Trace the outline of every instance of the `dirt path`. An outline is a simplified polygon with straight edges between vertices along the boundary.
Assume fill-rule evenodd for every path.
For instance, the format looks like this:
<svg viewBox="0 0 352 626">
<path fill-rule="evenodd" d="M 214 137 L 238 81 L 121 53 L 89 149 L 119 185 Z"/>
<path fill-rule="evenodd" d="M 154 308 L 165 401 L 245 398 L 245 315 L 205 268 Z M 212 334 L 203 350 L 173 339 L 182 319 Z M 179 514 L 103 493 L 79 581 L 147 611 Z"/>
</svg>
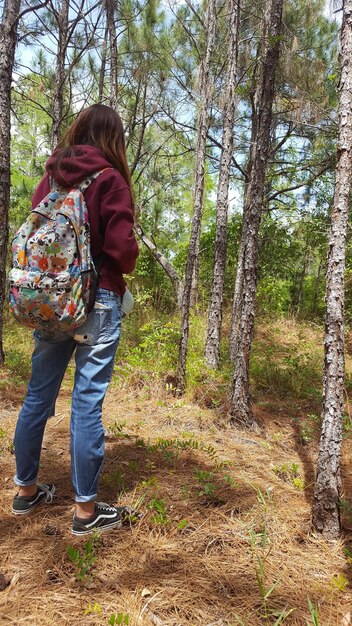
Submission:
<svg viewBox="0 0 352 626">
<path fill-rule="evenodd" d="M 14 468 L 11 442 L 22 390 L 8 390 L 1 404 L 0 435 L 1 461 L 0 536 L 0 624 L 24 624 L 33 626 L 97 624 L 122 623 L 149 625 L 236 625 L 257 626 L 274 623 L 281 611 L 294 609 L 284 623 L 304 626 L 310 618 L 307 596 L 319 611 L 319 624 L 349 626 L 352 601 L 349 584 L 351 572 L 340 543 L 328 545 L 309 535 L 311 487 L 315 448 L 298 444 L 295 420 L 260 412 L 268 430 L 264 438 L 233 430 L 221 423 L 214 412 L 161 393 L 141 390 L 129 395 L 115 387 L 110 389 L 104 408 L 104 425 L 112 431 L 106 442 L 106 460 L 99 496 L 102 501 L 117 502 L 138 506 L 144 517 L 135 527 L 110 532 L 88 544 L 86 538 L 74 538 L 70 532 L 73 504 L 68 446 L 70 392 L 64 388 L 57 403 L 57 415 L 49 421 L 45 438 L 40 479 L 56 482 L 57 494 L 54 503 L 23 519 L 14 518 L 9 512 L 14 490 L 12 479 Z M 265 603 L 260 585 L 267 591 L 277 581 L 276 587 Z"/>
</svg>

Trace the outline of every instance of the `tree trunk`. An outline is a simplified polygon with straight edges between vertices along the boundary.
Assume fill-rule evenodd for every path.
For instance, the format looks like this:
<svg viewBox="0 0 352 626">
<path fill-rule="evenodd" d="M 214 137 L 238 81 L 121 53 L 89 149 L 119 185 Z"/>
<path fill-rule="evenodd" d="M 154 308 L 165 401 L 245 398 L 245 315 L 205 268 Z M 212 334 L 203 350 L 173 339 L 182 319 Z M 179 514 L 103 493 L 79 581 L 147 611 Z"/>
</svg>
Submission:
<svg viewBox="0 0 352 626">
<path fill-rule="evenodd" d="M 10 136 L 11 122 L 10 118 L 12 73 L 17 39 L 17 22 L 21 4 L 20 0 L 6 0 L 0 26 L 0 153 L 0 364 L 4 364 L 3 339 L 3 312 L 6 290 L 6 259 L 8 236 L 8 220 L 10 196 Z"/>
<path fill-rule="evenodd" d="M 344 375 L 344 278 L 346 237 L 349 211 L 350 185 L 352 170 L 352 0 L 345 0 L 344 4 L 341 37 L 340 63 L 341 73 L 339 88 L 339 132 L 337 152 L 336 179 L 328 248 L 326 297 L 326 318 L 325 325 L 322 424 L 313 509 L 313 526 L 315 530 L 331 540 L 339 537 L 340 531 L 339 499 L 341 486 L 340 469 L 340 457 L 342 438 L 343 397 Z"/>
<path fill-rule="evenodd" d="M 237 264 L 235 284 L 233 300 L 230 336 L 230 357 L 232 362 L 235 363 L 236 352 L 237 344 L 236 345 L 239 331 L 240 315 L 241 311 L 240 307 L 242 302 L 243 294 L 244 259 L 245 241 L 243 234 L 244 223 L 242 226 L 242 231 L 238 255 Z"/>
<path fill-rule="evenodd" d="M 117 3 L 113 0 L 106 0 L 106 11 L 107 29 L 109 36 L 110 67 L 110 79 L 109 100 L 109 104 L 113 109 L 117 111 L 118 78 L 117 63 L 116 27 L 115 24 L 115 7 Z"/>
<path fill-rule="evenodd" d="M 240 305 L 242 301 L 243 289 L 244 261 L 244 237 L 241 237 L 237 261 L 237 266 L 233 301 L 232 310 L 230 336 L 230 357 L 233 363 L 235 362 L 236 348 L 236 340 L 238 333 L 240 314 Z M 251 133 L 249 154 L 247 164 L 245 171 L 246 176 L 245 183 L 245 198 L 247 197 L 248 191 L 248 185 L 250 180 L 253 163 L 254 151 L 257 133 L 258 117 L 259 113 L 257 101 L 258 95 L 258 87 L 255 86 L 258 79 L 258 67 L 260 50 L 257 46 L 256 55 L 256 62 L 253 74 L 250 94 L 249 96 L 252 108 L 251 119 Z"/>
<path fill-rule="evenodd" d="M 191 291 L 190 300 L 190 309 L 196 306 L 198 302 L 198 292 L 199 280 L 200 258 L 200 241 L 201 229 L 199 229 L 198 236 L 196 244 L 196 249 L 193 268 L 192 277 Z"/>
<path fill-rule="evenodd" d="M 269 154 L 272 108 L 275 90 L 275 78 L 280 48 L 280 38 L 282 19 L 283 0 L 269 0 L 263 25 L 262 44 L 262 55 L 261 68 L 256 96 L 256 108 L 257 114 L 256 131 L 251 156 L 251 173 L 246 192 L 240 250 L 243 261 L 243 268 L 242 287 L 240 291 L 240 301 L 236 303 L 238 318 L 234 345 L 235 349 L 235 366 L 232 397 L 231 416 L 231 422 L 239 425 L 254 427 L 255 423 L 251 408 L 249 396 L 249 366 L 254 320 L 254 314 L 258 271 L 257 266 L 259 242 L 259 229 L 261 220 L 263 197 L 265 189 L 265 178 Z"/>
<path fill-rule="evenodd" d="M 229 41 L 227 57 L 228 61 L 228 66 L 223 97 L 224 104 L 223 113 L 223 125 L 222 146 L 217 197 L 215 255 L 211 296 L 208 320 L 208 331 L 205 352 L 206 361 L 209 367 L 215 368 L 219 367 L 224 285 L 227 247 L 228 197 L 231 161 L 233 150 L 233 132 L 236 94 L 235 96 L 235 87 L 237 66 L 238 36 L 240 20 L 240 0 L 228 0 L 228 23 Z"/>
<path fill-rule="evenodd" d="M 318 297 L 319 291 L 319 287 L 321 279 L 321 275 L 323 266 L 323 260 L 321 259 L 320 258 L 317 273 L 315 280 L 313 296 L 312 309 L 312 314 L 316 316 L 317 310 Z"/>
<path fill-rule="evenodd" d="M 300 275 L 298 288 L 296 308 L 297 314 L 302 307 L 303 301 L 304 281 L 306 276 L 307 266 L 307 261 L 308 260 L 304 259 L 304 265 Z"/>
<path fill-rule="evenodd" d="M 55 85 L 55 90 L 53 106 L 52 148 L 55 148 L 60 138 L 62 119 L 63 121 L 64 91 L 66 75 L 65 70 L 65 62 L 67 47 L 68 31 L 69 9 L 69 0 L 63 0 L 61 4 L 61 10 L 56 13 L 56 17 L 58 25 L 58 46 L 56 60 Z"/>
<path fill-rule="evenodd" d="M 101 67 L 100 68 L 99 76 L 98 99 L 99 103 L 102 103 L 104 95 L 104 87 L 105 77 L 106 65 L 107 49 L 108 27 L 106 26 L 104 39 L 102 45 Z"/>
<path fill-rule="evenodd" d="M 179 390 L 183 391 L 185 387 L 185 380 L 189 325 L 190 305 L 193 273 L 197 252 L 199 237 L 201 228 L 205 172 L 206 140 L 209 122 L 208 115 L 208 110 L 210 98 L 210 62 L 215 38 L 216 16 L 216 0 L 209 0 L 207 11 L 206 36 L 206 52 L 201 66 L 200 77 L 200 107 L 198 119 L 198 131 L 196 153 L 196 168 L 194 190 L 193 194 L 194 200 L 194 210 L 188 254 L 186 265 L 181 314 L 181 336 L 179 352 L 177 377 Z"/>
<path fill-rule="evenodd" d="M 303 296 L 304 281 L 306 277 L 308 262 L 308 254 L 309 256 L 308 246 L 304 253 L 303 266 L 298 276 L 297 277 L 297 281 L 295 281 L 294 288 L 291 301 L 292 311 L 297 314 L 302 306 Z"/>
</svg>

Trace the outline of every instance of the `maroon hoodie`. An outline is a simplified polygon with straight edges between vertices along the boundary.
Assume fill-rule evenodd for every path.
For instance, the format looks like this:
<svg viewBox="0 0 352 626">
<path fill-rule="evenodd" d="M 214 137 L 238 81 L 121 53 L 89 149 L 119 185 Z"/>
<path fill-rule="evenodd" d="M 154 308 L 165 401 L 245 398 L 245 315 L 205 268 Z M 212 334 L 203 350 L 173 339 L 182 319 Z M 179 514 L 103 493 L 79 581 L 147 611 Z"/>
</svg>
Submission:
<svg viewBox="0 0 352 626">
<path fill-rule="evenodd" d="M 122 175 L 115 169 L 108 169 L 95 179 L 84 193 L 89 215 L 91 238 L 91 247 L 93 258 L 102 255 L 99 286 L 118 293 L 122 296 L 125 290 L 125 284 L 122 274 L 127 274 L 133 271 L 138 255 L 138 248 L 133 229 L 133 217 L 130 190 Z M 67 181 L 73 186 L 81 182 L 91 174 L 112 166 L 106 159 L 102 151 L 95 147 L 88 145 L 78 145 L 74 147 L 77 154 L 73 157 L 63 159 L 60 166 L 64 179 L 57 178 L 57 183 L 67 189 Z M 32 200 L 32 209 L 50 192 L 49 176 L 52 176 L 52 169 L 57 157 L 55 151 L 46 164 L 46 174 L 40 182 L 34 193 Z"/>
</svg>

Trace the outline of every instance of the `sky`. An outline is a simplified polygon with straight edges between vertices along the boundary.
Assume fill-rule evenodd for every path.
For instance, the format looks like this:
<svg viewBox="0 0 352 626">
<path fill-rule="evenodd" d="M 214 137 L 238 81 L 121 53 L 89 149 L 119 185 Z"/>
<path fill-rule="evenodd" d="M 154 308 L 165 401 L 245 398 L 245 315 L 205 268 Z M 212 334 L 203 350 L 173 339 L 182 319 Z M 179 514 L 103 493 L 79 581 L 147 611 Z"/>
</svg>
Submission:
<svg viewBox="0 0 352 626">
<path fill-rule="evenodd" d="M 333 19 L 340 22 L 341 20 L 342 13 L 341 11 L 335 12 L 333 11 L 333 7 L 334 1 L 332 0 L 325 0 L 325 6 L 324 13 L 327 18 Z M 341 4 L 342 4 L 342 0 L 341 0 Z"/>
</svg>

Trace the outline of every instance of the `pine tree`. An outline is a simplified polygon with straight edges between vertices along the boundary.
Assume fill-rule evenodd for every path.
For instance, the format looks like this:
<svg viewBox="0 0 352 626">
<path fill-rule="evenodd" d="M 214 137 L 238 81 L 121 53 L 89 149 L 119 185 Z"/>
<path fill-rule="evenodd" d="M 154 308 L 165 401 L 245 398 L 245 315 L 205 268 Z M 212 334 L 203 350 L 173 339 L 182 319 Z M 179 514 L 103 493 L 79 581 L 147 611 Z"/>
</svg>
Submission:
<svg viewBox="0 0 352 626">
<path fill-rule="evenodd" d="M 235 327 L 234 347 L 235 351 L 235 366 L 232 395 L 231 418 L 232 423 L 247 426 L 255 426 L 249 395 L 249 365 L 254 322 L 256 290 L 258 275 L 259 229 L 261 221 L 265 188 L 265 177 L 268 164 L 273 101 L 275 93 L 275 77 L 279 56 L 281 36 L 283 0 L 270 0 L 267 5 L 262 34 L 260 70 L 255 97 L 255 107 L 256 111 L 254 133 L 252 129 L 252 148 L 250 158 L 250 176 L 246 189 L 243 223 L 237 273 L 239 271 L 241 284 L 234 296 L 238 299 L 234 305 L 237 312 L 238 322 Z"/>
<path fill-rule="evenodd" d="M 225 273 L 227 240 L 228 198 L 230 175 L 230 170 L 234 138 L 234 120 L 236 96 L 235 89 L 238 47 L 238 38 L 240 19 L 240 0 L 229 0 L 226 6 L 228 14 L 228 34 L 229 40 L 228 44 L 227 59 L 228 66 L 225 78 L 225 84 L 223 96 L 223 127 L 216 210 L 216 233 L 214 266 L 208 322 L 208 329 L 205 353 L 207 363 L 210 367 L 217 368 L 219 364 L 220 352 L 220 344 Z"/>
<path fill-rule="evenodd" d="M 6 291 L 6 257 L 8 237 L 8 221 L 10 194 L 10 123 L 11 89 L 12 74 L 17 38 L 17 28 L 20 9 L 20 0 L 6 0 L 0 25 L 0 151 L 0 363 L 4 363 L 4 356 L 2 339 L 3 319 L 3 310 Z"/>
<path fill-rule="evenodd" d="M 192 280 L 196 261 L 199 254 L 199 242 L 202 214 L 204 186 L 206 138 L 209 124 L 208 111 L 210 100 L 210 66 L 211 56 L 214 44 L 216 23 L 216 0 L 209 0 L 207 11 L 206 38 L 206 49 L 200 72 L 200 104 L 197 128 L 196 166 L 193 199 L 194 211 L 192 221 L 191 233 L 186 266 L 181 313 L 181 336 L 178 363 L 177 377 L 179 390 L 183 390 L 185 386 L 186 363 L 189 331 L 189 322 L 192 286 Z"/>
<path fill-rule="evenodd" d="M 339 538 L 340 531 L 339 501 L 341 488 L 340 465 L 340 456 L 342 440 L 342 429 L 344 377 L 344 279 L 347 229 L 349 212 L 352 168 L 352 0 L 345 0 L 343 6 L 343 19 L 341 33 L 339 102 L 339 132 L 337 154 L 335 189 L 328 246 L 328 258 L 326 296 L 326 311 L 324 345 L 323 398 L 322 417 L 322 424 L 313 509 L 313 525 L 316 531 L 331 539 Z"/>
<path fill-rule="evenodd" d="M 56 59 L 55 84 L 53 107 L 52 143 L 52 148 L 55 148 L 59 140 L 61 127 L 64 115 L 63 113 L 64 107 L 64 95 L 65 81 L 67 77 L 65 69 L 65 65 L 68 43 L 69 21 L 69 0 L 62 0 L 61 5 L 57 9 L 52 2 L 51 9 L 56 20 L 58 31 L 58 41 Z"/>
<path fill-rule="evenodd" d="M 109 39 L 110 67 L 110 75 L 109 98 L 109 105 L 117 111 L 118 91 L 118 74 L 117 51 L 116 17 L 116 4 L 115 0 L 105 0 L 106 22 L 107 28 L 107 32 Z"/>
</svg>

